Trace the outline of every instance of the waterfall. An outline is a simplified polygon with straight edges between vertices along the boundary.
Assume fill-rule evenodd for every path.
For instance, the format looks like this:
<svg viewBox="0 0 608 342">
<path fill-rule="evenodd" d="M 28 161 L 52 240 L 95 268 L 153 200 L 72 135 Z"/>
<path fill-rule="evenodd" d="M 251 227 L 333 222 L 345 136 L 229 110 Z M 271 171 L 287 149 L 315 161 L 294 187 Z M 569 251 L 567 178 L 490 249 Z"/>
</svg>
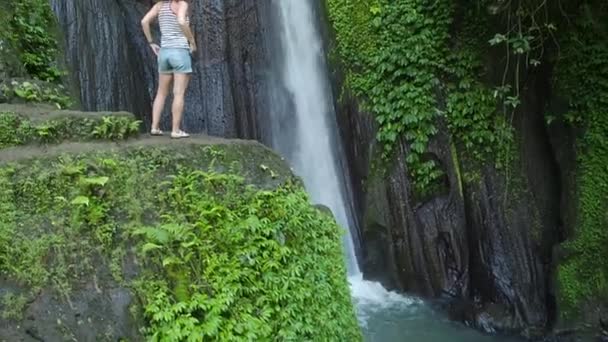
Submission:
<svg viewBox="0 0 608 342">
<path fill-rule="evenodd" d="M 353 226 L 352 215 L 346 201 L 344 178 L 340 172 L 338 155 L 335 116 L 331 92 L 324 65 L 324 54 L 321 38 L 315 27 L 314 13 L 308 0 L 279 0 L 279 6 L 282 52 L 282 69 L 279 78 L 291 101 L 291 110 L 287 113 L 280 111 L 274 111 L 276 126 L 272 129 L 273 147 L 290 160 L 297 174 L 302 177 L 306 188 L 313 201 L 330 208 L 340 226 L 346 229 L 344 237 L 344 246 L 346 253 L 348 274 L 355 277 L 360 274 L 351 232 L 349 228 Z"/>
<path fill-rule="evenodd" d="M 275 66 L 281 72 L 275 78 L 275 92 L 271 94 L 272 122 L 271 132 L 273 148 L 287 158 L 293 167 L 296 174 L 302 178 L 307 191 L 314 202 L 330 207 L 339 225 L 346 230 L 343 240 L 352 297 L 356 305 L 360 323 L 366 330 L 370 319 L 372 326 L 377 326 L 378 315 L 386 315 L 387 311 L 398 307 L 408 312 L 417 301 L 386 290 L 381 284 L 364 280 L 358 265 L 351 231 L 356 223 L 348 201 L 348 188 L 344 175 L 340 171 L 341 159 L 333 98 L 325 61 L 325 55 L 312 4 L 313 0 L 276 0 L 279 20 L 277 27 L 279 34 L 280 55 Z"/>
</svg>

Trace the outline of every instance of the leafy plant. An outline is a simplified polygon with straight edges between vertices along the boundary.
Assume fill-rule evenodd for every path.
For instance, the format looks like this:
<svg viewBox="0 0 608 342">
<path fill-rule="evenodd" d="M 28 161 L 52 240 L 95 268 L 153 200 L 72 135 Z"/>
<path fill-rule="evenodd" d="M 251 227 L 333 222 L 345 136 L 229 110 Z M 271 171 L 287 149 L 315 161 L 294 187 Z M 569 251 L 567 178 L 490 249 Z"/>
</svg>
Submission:
<svg viewBox="0 0 608 342">
<path fill-rule="evenodd" d="M 218 146 L 211 149 L 191 146 L 180 151 L 150 148 L 135 149 L 121 152 L 102 152 L 21 162 L 11 166 L 0 164 L 0 270 L 0 274 L 33 290 L 53 288 L 69 303 L 72 290 L 83 279 L 95 279 L 95 270 L 109 267 L 116 281 L 134 290 L 139 304 L 132 310 L 137 314 L 143 314 L 144 332 L 149 340 L 271 340 L 361 340 L 348 289 L 341 244 L 341 231 L 333 219 L 313 208 L 301 184 L 287 182 L 277 188 L 264 190 L 248 185 L 241 176 L 213 171 L 217 169 L 228 169 L 236 150 L 249 147 Z M 123 262 L 126 257 L 137 258 L 137 275 L 124 276 Z M 248 171 L 257 172 L 260 164 L 275 168 L 268 158 L 259 158 Z M 264 181 L 273 182 L 271 175 L 262 175 Z"/>
<path fill-rule="evenodd" d="M 466 157 L 468 163 L 474 163 L 478 166 L 492 160 L 499 169 L 506 166 L 509 162 L 514 140 L 510 116 L 511 111 L 504 109 L 510 98 L 511 87 L 507 85 L 498 86 L 493 89 L 479 80 L 479 75 L 484 75 L 484 68 L 482 64 L 482 54 L 484 43 L 480 37 L 483 37 L 484 27 L 490 24 L 481 21 L 477 11 L 467 10 L 464 16 L 463 25 L 456 44 L 453 48 L 453 52 L 448 58 L 445 70 L 446 94 L 447 92 L 445 116 L 451 136 L 461 154 Z"/>
<path fill-rule="evenodd" d="M 11 41 L 20 53 L 20 58 L 22 63 L 30 75 L 44 81 L 55 82 L 59 81 L 64 74 L 59 68 L 56 62 L 58 55 L 58 43 L 54 33 L 56 29 L 56 22 L 52 11 L 48 2 L 41 0 L 26 0 L 13 3 L 11 7 L 13 12 L 11 19 L 8 23 Z"/>
<path fill-rule="evenodd" d="M 95 138 L 100 138 L 112 140 L 121 140 L 135 135 L 139 132 L 141 121 L 135 121 L 127 117 L 113 116 L 105 116 L 97 126 L 93 130 L 91 135 Z"/>
<path fill-rule="evenodd" d="M 264 340 L 277 337 L 288 340 L 357 340 L 361 337 L 348 326 L 356 325 L 352 311 L 330 313 L 327 306 L 328 302 L 349 303 L 348 290 L 340 279 L 345 279 L 344 265 L 327 262 L 339 256 L 340 251 L 337 225 L 310 206 L 307 197 L 302 190 L 289 185 L 274 191 L 260 191 L 246 187 L 241 177 L 196 171 L 188 172 L 182 171 L 167 184 L 169 188 L 162 197 L 161 204 L 164 225 L 137 228 L 133 233 L 141 238 L 139 248 L 150 264 L 149 269 L 158 271 L 149 274 L 140 283 L 139 291 L 144 300 L 145 314 L 150 323 L 148 330 L 151 340 L 190 340 L 200 338 L 219 341 L 228 340 L 235 341 Z M 313 279 L 323 279 L 329 286 L 323 291 L 312 294 L 307 287 Z M 312 245 L 302 243 L 308 238 L 316 242 Z M 328 273 L 318 273 L 321 269 L 335 271 Z"/>
<path fill-rule="evenodd" d="M 42 82 L 35 82 L 25 81 L 21 82 L 14 80 L 11 83 L 12 89 L 7 87 L 4 91 L 11 91 L 20 99 L 26 102 L 43 103 L 47 103 L 54 104 L 59 109 L 64 109 L 71 106 L 72 102 L 62 85 L 46 84 Z"/>
</svg>

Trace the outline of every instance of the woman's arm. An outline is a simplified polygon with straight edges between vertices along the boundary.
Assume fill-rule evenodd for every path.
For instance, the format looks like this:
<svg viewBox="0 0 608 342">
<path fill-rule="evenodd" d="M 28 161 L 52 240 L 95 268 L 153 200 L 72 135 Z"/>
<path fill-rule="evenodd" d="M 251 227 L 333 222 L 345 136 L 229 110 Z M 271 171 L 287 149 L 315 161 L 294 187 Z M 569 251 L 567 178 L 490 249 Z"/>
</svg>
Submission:
<svg viewBox="0 0 608 342">
<path fill-rule="evenodd" d="M 141 21 L 141 25 L 145 35 L 148 42 L 151 46 L 156 55 L 160 49 L 158 45 L 154 43 L 150 27 L 150 23 L 154 21 L 158 17 L 160 8 L 160 3 L 156 3 L 144 17 Z"/>
<path fill-rule="evenodd" d="M 178 22 L 183 32 L 190 44 L 191 51 L 194 52 L 196 49 L 196 44 L 194 36 L 186 19 L 188 11 L 189 6 L 187 1 L 179 1 L 179 6 L 177 16 Z"/>
</svg>

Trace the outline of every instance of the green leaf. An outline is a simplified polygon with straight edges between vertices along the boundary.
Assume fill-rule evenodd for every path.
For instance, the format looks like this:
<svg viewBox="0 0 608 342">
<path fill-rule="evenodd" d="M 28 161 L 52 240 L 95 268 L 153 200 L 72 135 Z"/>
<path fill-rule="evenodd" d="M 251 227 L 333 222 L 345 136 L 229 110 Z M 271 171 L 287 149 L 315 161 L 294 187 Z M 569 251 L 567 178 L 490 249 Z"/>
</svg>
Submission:
<svg viewBox="0 0 608 342">
<path fill-rule="evenodd" d="M 83 179 L 84 184 L 95 185 L 103 186 L 109 181 L 109 177 L 103 176 L 99 177 L 88 177 Z"/>
<path fill-rule="evenodd" d="M 182 262 L 179 258 L 172 256 L 168 257 L 167 257 L 162 260 L 162 266 L 164 267 L 175 264 L 181 264 Z"/>
<path fill-rule="evenodd" d="M 146 253 L 150 251 L 155 250 L 162 249 L 163 247 L 159 245 L 152 243 L 147 243 L 143 245 L 142 250 L 143 253 Z"/>
<path fill-rule="evenodd" d="M 71 201 L 71 204 L 76 205 L 83 205 L 88 206 L 90 202 L 89 198 L 85 196 L 79 196 L 77 197 Z"/>
</svg>

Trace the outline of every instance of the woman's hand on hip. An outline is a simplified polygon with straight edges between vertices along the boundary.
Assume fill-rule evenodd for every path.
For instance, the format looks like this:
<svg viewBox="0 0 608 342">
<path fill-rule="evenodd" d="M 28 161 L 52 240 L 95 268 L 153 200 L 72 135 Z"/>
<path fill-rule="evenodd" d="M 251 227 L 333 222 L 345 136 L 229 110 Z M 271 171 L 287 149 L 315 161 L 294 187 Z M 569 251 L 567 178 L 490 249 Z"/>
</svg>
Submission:
<svg viewBox="0 0 608 342">
<path fill-rule="evenodd" d="M 150 46 L 155 54 L 156 55 L 158 55 L 160 51 L 160 46 L 156 44 L 152 43 L 151 42 Z"/>
</svg>

